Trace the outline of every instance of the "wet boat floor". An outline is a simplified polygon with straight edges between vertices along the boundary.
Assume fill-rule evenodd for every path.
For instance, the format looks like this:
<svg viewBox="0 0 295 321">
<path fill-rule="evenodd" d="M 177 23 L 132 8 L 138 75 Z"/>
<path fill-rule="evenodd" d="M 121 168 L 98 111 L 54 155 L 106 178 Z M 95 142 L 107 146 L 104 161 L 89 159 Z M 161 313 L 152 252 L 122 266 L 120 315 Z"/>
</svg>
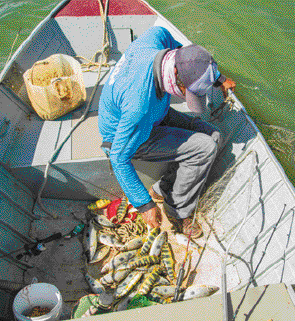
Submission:
<svg viewBox="0 0 295 321">
<path fill-rule="evenodd" d="M 88 264 L 84 253 L 82 235 L 69 239 L 62 239 L 45 244 L 47 249 L 38 256 L 29 258 L 28 263 L 33 267 L 25 272 L 25 281 L 28 285 L 33 277 L 37 277 L 38 281 L 53 284 L 58 288 L 61 293 L 64 302 L 61 320 L 65 320 L 70 319 L 71 311 L 73 307 L 81 297 L 91 293 L 91 289 L 85 279 L 85 273 L 88 273 L 95 278 L 99 278 L 101 275 L 100 271 L 102 266 L 108 262 L 117 252 L 112 249 L 109 254 L 104 260 L 94 264 Z M 192 252 L 190 266 L 183 283 L 185 287 L 195 284 L 215 285 L 221 288 L 221 264 L 224 250 L 218 242 L 214 234 L 218 233 L 219 226 L 208 225 L 203 218 L 198 220 L 202 224 L 203 230 L 203 236 L 194 240 L 201 247 L 199 250 L 191 248 Z M 50 211 L 56 213 L 57 219 L 48 219 L 36 204 L 34 211 L 36 215 L 42 215 L 43 218 L 32 223 L 30 235 L 33 239 L 37 238 L 42 239 L 60 231 L 64 236 L 83 220 L 85 222 L 88 202 L 53 200 L 44 200 L 45 207 Z M 186 249 L 185 245 L 177 243 L 176 238 L 171 229 L 171 225 L 162 210 L 163 219 L 161 227 L 161 231 L 167 231 L 168 235 L 168 241 L 171 246 L 175 260 L 175 269 L 177 273 L 185 257 Z M 233 266 L 229 265 L 227 268 L 227 285 L 228 292 L 240 283 L 237 272 Z M 162 205 L 158 205 L 162 209 Z M 221 292 L 220 289 L 217 294 Z"/>
</svg>

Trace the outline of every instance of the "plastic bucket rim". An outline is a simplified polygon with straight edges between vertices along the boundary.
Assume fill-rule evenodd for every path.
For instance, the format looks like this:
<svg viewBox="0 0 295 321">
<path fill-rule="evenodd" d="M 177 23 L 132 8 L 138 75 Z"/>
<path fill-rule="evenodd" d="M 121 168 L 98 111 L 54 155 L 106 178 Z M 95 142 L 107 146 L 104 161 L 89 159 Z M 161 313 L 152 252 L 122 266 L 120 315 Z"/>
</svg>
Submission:
<svg viewBox="0 0 295 321">
<path fill-rule="evenodd" d="M 25 310 L 21 313 L 16 310 L 16 308 L 15 301 L 17 297 L 25 287 L 17 293 L 17 294 L 14 299 L 12 309 L 13 307 L 13 311 L 15 318 L 19 317 L 23 319 L 25 320 L 23 321 L 32 321 L 30 320 L 39 321 L 45 321 L 47 320 L 43 318 L 47 316 L 50 318 L 54 317 L 56 314 L 56 317 L 62 313 L 62 304 L 63 306 L 62 296 L 59 290 L 55 285 L 48 283 L 40 282 L 42 283 L 36 283 L 28 285 L 26 287 L 30 286 L 30 287 L 34 286 L 35 287 L 42 285 L 44 286 L 44 285 L 48 286 L 54 290 L 57 297 L 57 301 L 51 311 L 41 316 L 35 317 L 28 317 L 22 314 Z"/>
</svg>

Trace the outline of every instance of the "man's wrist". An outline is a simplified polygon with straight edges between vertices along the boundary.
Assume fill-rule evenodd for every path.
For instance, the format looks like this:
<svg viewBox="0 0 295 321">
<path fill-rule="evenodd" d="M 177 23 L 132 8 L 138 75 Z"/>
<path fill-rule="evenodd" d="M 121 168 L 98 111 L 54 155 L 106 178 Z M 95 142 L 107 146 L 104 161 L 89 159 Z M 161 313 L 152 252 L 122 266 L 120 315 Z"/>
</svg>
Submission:
<svg viewBox="0 0 295 321">
<path fill-rule="evenodd" d="M 155 207 L 156 207 L 156 203 L 152 200 L 150 202 L 141 206 L 137 207 L 137 209 L 139 213 L 143 213 Z"/>
</svg>

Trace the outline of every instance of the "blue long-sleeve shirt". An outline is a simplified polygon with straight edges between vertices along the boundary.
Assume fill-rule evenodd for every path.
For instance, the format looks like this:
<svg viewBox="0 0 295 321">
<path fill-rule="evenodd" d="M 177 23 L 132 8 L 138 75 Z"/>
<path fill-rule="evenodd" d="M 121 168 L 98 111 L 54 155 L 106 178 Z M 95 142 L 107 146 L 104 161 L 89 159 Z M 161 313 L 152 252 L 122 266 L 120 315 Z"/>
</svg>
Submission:
<svg viewBox="0 0 295 321">
<path fill-rule="evenodd" d="M 155 57 L 159 51 L 168 48 L 172 50 L 182 45 L 174 39 L 168 30 L 162 27 L 152 27 L 145 32 L 129 46 L 129 47 L 116 65 L 105 85 L 102 92 L 99 104 L 99 116 L 98 118 L 99 130 L 103 138 L 103 142 L 108 142 L 112 144 L 110 152 L 110 158 L 114 172 L 119 183 L 125 194 L 133 206 L 137 208 L 142 206 L 151 202 L 151 198 L 147 190 L 139 178 L 131 162 L 132 158 L 141 144 L 145 142 L 149 137 L 153 127 L 159 124 L 163 119 L 169 110 L 171 94 L 165 93 L 162 99 L 157 98 L 153 72 L 153 64 Z"/>
</svg>

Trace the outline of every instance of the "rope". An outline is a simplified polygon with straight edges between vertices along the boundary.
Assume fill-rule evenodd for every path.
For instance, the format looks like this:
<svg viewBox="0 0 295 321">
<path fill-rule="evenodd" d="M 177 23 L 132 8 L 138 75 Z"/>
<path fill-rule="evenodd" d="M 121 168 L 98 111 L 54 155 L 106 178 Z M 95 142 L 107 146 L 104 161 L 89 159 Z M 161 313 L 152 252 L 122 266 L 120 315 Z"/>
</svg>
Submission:
<svg viewBox="0 0 295 321">
<path fill-rule="evenodd" d="M 100 9 L 100 14 L 102 19 L 103 25 L 103 32 L 102 47 L 99 65 L 97 81 L 93 89 L 87 105 L 85 111 L 76 124 L 69 132 L 68 134 L 55 150 L 46 165 L 43 182 L 37 196 L 37 203 L 42 210 L 48 215 L 55 219 L 57 218 L 55 214 L 47 210 L 42 203 L 41 196 L 44 189 L 47 183 L 48 179 L 48 174 L 50 166 L 53 162 L 56 157 L 59 153 L 64 145 L 77 127 L 84 121 L 89 111 L 91 103 L 93 99 L 95 93 L 100 81 L 101 68 L 103 64 L 103 56 L 106 62 L 108 58 L 108 50 L 106 50 L 109 45 L 108 37 L 106 25 L 107 13 L 109 0 L 106 1 L 105 10 L 104 12 L 101 1 L 103 0 L 98 0 Z M 95 57 L 96 53 L 94 56 Z"/>
<path fill-rule="evenodd" d="M 107 64 L 107 59 L 109 55 L 109 46 L 110 46 L 108 38 L 107 30 L 106 26 L 107 22 L 108 0 L 107 0 L 106 4 L 105 13 L 102 5 L 101 0 L 98 0 L 103 26 L 103 38 L 102 49 L 97 51 L 89 61 L 89 59 L 82 56 L 77 56 L 77 58 L 80 58 L 86 61 L 88 61 L 88 63 L 82 63 L 81 66 L 82 68 L 86 68 L 86 70 L 82 70 L 85 72 L 92 71 L 91 67 L 93 67 L 97 68 L 102 66 L 107 67 L 109 67 L 109 64 Z M 99 63 L 93 62 L 97 54 L 101 53 L 101 57 L 104 56 L 104 62 L 102 62 L 102 59 Z"/>
</svg>

